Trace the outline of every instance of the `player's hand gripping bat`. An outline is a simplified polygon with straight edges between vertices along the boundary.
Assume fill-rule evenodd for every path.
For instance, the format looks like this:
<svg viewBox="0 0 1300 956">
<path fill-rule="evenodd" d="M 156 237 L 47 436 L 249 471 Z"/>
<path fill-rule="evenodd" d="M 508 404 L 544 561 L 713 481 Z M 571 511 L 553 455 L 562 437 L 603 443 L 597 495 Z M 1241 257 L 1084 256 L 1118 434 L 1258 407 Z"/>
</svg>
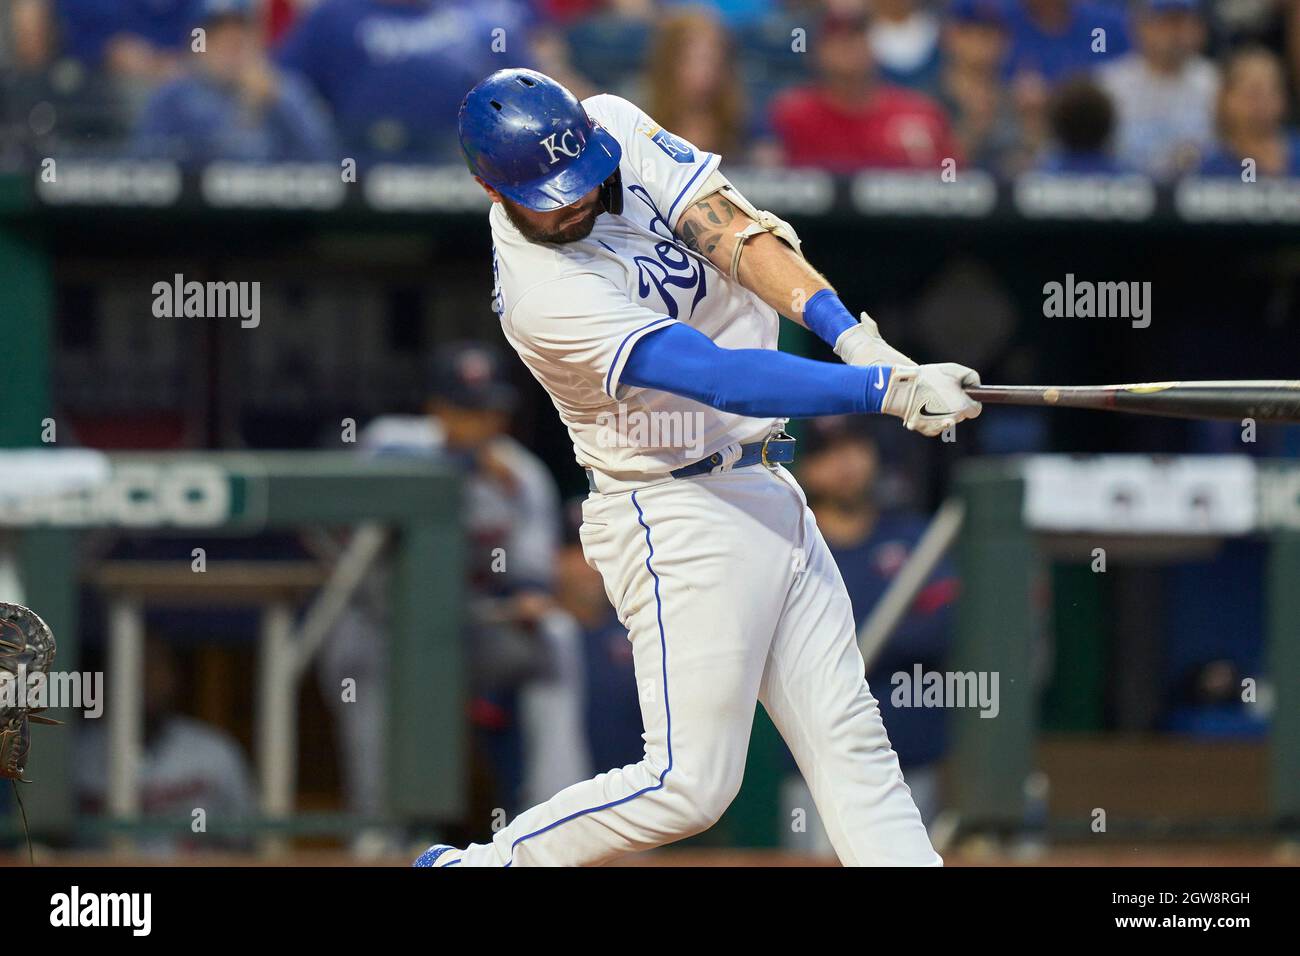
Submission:
<svg viewBox="0 0 1300 956">
<path fill-rule="evenodd" d="M 1094 386 L 1009 386 L 983 385 L 966 388 L 967 395 L 984 403 L 1029 406 L 1082 408 L 1182 418 L 1240 420 L 1250 418 L 1258 422 L 1300 423 L 1300 381 L 1196 381 Z"/>
</svg>

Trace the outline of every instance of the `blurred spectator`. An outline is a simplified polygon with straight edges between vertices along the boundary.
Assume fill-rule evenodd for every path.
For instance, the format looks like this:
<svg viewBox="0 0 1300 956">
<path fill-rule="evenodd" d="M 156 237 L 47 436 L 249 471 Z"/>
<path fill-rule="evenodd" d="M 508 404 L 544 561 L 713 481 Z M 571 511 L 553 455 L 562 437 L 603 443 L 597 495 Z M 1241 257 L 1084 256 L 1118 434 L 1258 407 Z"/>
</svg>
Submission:
<svg viewBox="0 0 1300 956">
<path fill-rule="evenodd" d="M 500 351 L 483 343 L 453 343 L 440 348 L 433 361 L 427 414 L 418 416 L 383 416 L 370 423 L 359 438 L 364 454 L 430 458 L 453 466 L 464 475 L 463 510 L 467 541 L 467 589 L 466 652 L 472 695 L 471 714 L 478 754 L 490 764 L 495 782 L 492 806 L 511 809 L 550 798 L 561 788 L 591 775 L 582 726 L 581 647 L 575 633 L 542 625 L 553 606 L 551 598 L 560 525 L 559 496 L 552 477 L 540 460 L 507 433 L 517 393 L 506 379 Z M 350 808 L 372 816 L 382 809 L 384 706 L 387 671 L 388 569 L 374 573 L 327 641 L 320 672 L 324 696 L 336 712 Z M 338 689 L 344 676 L 357 680 L 357 701 L 371 700 L 369 707 L 340 703 Z"/>
<path fill-rule="evenodd" d="M 264 0 L 264 17 L 267 40 L 273 44 L 279 42 L 296 21 L 304 5 L 298 0 Z"/>
<path fill-rule="evenodd" d="M 137 774 L 142 818 L 177 824 L 171 835 L 142 837 L 138 845 L 143 852 L 165 854 L 190 850 L 248 845 L 248 838 L 220 832 L 219 828 L 253 817 L 256 807 L 252 778 L 243 749 L 229 735 L 198 720 L 177 714 L 181 675 L 173 645 L 157 639 L 148 640 L 144 657 L 144 748 Z M 104 720 L 82 720 L 76 740 L 75 783 L 82 812 L 98 814 L 106 810 L 109 772 L 108 729 Z M 213 832 L 191 832 L 194 810 L 203 809 L 206 824 Z"/>
<path fill-rule="evenodd" d="M 940 25 L 938 19 L 927 9 L 919 5 L 918 0 L 872 0 L 869 36 L 872 52 L 883 80 L 934 95 L 938 86 Z"/>
<path fill-rule="evenodd" d="M 1090 79 L 1079 77 L 1064 82 L 1056 88 L 1049 109 L 1051 142 L 1040 166 L 1043 171 L 1071 175 L 1112 175 L 1130 171 L 1113 156 L 1112 149 L 1115 125 L 1115 110 L 1109 96 Z"/>
<path fill-rule="evenodd" d="M 789 90 L 777 97 L 772 107 L 772 126 L 783 145 L 785 162 L 796 167 L 817 167 L 837 172 L 850 172 L 865 168 L 935 168 L 947 157 L 960 158 L 960 150 L 942 108 L 933 100 L 915 92 L 878 82 L 863 17 L 827 16 L 812 41 L 820 78 L 815 84 Z"/>
<path fill-rule="evenodd" d="M 181 53 L 190 47 L 192 27 L 202 14 L 204 0 L 56 0 L 64 51 L 92 70 L 102 69 L 116 78 L 150 84 L 172 78 L 180 72 Z"/>
<path fill-rule="evenodd" d="M 530 18 L 525 6 L 506 0 L 322 0 L 291 29 L 277 55 L 281 65 L 305 75 L 332 108 L 346 155 L 364 161 L 461 162 L 456 133 L 458 107 L 466 92 L 487 74 L 501 68 L 534 65 L 528 37 Z"/>
<path fill-rule="evenodd" d="M 746 138 L 746 112 L 745 97 L 732 52 L 730 38 L 718 17 L 706 8 L 697 7 L 665 12 L 658 20 L 649 63 L 649 111 L 656 121 L 702 150 L 719 154 L 734 161 L 743 159 L 741 149 Z"/>
<path fill-rule="evenodd" d="M 52 58 L 56 43 L 54 26 L 50 13 L 50 0 L 13 0 L 7 24 L 0 24 L 0 29 L 8 28 L 3 47 L 3 65 L 20 72 L 31 72 L 44 68 Z"/>
<path fill-rule="evenodd" d="M 329 118 L 308 85 L 298 76 L 274 68 L 263 50 L 251 0 L 205 0 L 199 25 L 205 30 L 205 50 L 191 55 L 188 74 L 164 86 L 147 105 L 136 130 L 135 154 L 199 164 L 219 160 L 237 160 L 250 162 L 321 161 L 333 158 L 334 142 Z"/>
<path fill-rule="evenodd" d="M 160 85 L 183 75 L 183 63 L 199 42 L 192 32 L 202 15 L 205 0 L 53 0 L 60 45 L 55 64 L 44 74 L 45 88 L 28 90 L 28 103 L 44 112 L 47 122 L 31 130 L 37 140 L 30 147 L 45 156 L 56 150 L 62 155 L 119 153 L 131 134 L 141 111 Z"/>
<path fill-rule="evenodd" d="M 1129 41 L 1123 16 L 1108 6 L 1077 0 L 1020 0 L 1010 7 L 1012 43 L 1008 71 L 1011 75 L 1036 74 L 1052 85 L 1076 73 L 1089 72 L 1108 60 L 1128 52 Z"/>
<path fill-rule="evenodd" d="M 706 5 L 716 10 L 724 20 L 727 26 L 732 28 L 748 26 L 773 13 L 779 4 L 779 0 L 662 0 L 663 5 L 670 8 L 677 5 L 701 6 Z"/>
<path fill-rule="evenodd" d="M 811 422 L 800 455 L 799 478 L 851 598 L 855 619 L 860 627 L 880 600 L 926 530 L 925 516 L 904 510 L 881 510 L 875 492 L 881 467 L 877 444 L 858 419 L 842 418 Z M 954 568 L 946 560 L 940 564 L 874 662 L 870 663 L 866 675 L 906 780 L 926 824 L 930 824 L 940 808 L 939 763 L 947 749 L 946 716 L 944 708 L 897 706 L 891 698 L 897 685 L 892 676 L 905 672 L 910 680 L 918 664 L 923 672 L 942 671 L 951 640 L 953 603 L 958 589 Z"/>
<path fill-rule="evenodd" d="M 7 12 L 0 12 L 0 170 L 23 168 L 30 161 L 26 151 L 34 138 L 53 130 L 50 117 L 58 117 L 52 108 L 47 68 L 55 50 L 56 42 L 48 0 L 15 0 Z M 39 103 L 46 103 L 45 107 L 33 116 L 33 108 Z"/>
<path fill-rule="evenodd" d="M 1274 54 L 1262 48 L 1248 48 L 1232 55 L 1225 66 L 1216 111 L 1218 143 L 1203 162 L 1200 172 L 1209 175 L 1242 176 L 1244 161 L 1253 160 L 1255 174 L 1259 176 L 1300 176 L 1300 135 L 1285 124 L 1286 92 L 1282 64 Z"/>
<path fill-rule="evenodd" d="M 1101 87 L 1109 93 L 1118 115 L 1116 155 L 1128 165 L 1159 178 L 1169 178 L 1194 168 L 1213 139 L 1212 117 L 1219 84 L 1216 66 L 1200 54 L 1207 34 L 1195 0 L 1141 0 L 1133 19 L 1138 50 L 1104 66 L 1096 75 Z"/>
<path fill-rule="evenodd" d="M 1217 50 L 1230 50 L 1245 46 L 1264 46 L 1281 56 L 1288 47 L 1294 51 L 1297 31 L 1300 26 L 1300 9 L 1290 0 L 1206 0 L 1204 7 L 1213 39 L 1213 48 Z"/>
<path fill-rule="evenodd" d="M 609 5 L 605 0 L 536 0 L 536 5 L 543 16 L 553 23 L 566 24 L 598 15 Z M 641 13 L 648 17 L 653 12 L 649 9 L 653 0 L 641 0 L 636 5 Z"/>
<path fill-rule="evenodd" d="M 1012 174 L 1024 168 L 1038 145 L 1027 141 L 1026 130 L 1018 117 L 1013 99 L 1005 86 L 1002 69 L 1009 43 L 1006 14 L 1006 0 L 953 0 L 943 32 L 943 54 L 939 85 L 940 99 L 953 119 L 954 132 L 963 154 L 971 165 L 1003 174 Z"/>
</svg>

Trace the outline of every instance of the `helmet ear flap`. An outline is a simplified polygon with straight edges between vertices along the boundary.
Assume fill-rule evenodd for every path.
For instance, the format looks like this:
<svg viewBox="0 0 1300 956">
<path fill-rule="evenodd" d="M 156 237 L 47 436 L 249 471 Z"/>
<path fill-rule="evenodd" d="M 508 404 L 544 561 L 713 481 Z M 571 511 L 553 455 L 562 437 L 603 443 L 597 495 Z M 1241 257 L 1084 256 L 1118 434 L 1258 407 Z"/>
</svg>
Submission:
<svg viewBox="0 0 1300 956">
<path fill-rule="evenodd" d="M 623 192 L 620 169 L 616 167 L 614 171 L 602 184 L 599 196 L 600 203 L 605 211 L 613 215 L 620 215 L 623 208 Z"/>
</svg>

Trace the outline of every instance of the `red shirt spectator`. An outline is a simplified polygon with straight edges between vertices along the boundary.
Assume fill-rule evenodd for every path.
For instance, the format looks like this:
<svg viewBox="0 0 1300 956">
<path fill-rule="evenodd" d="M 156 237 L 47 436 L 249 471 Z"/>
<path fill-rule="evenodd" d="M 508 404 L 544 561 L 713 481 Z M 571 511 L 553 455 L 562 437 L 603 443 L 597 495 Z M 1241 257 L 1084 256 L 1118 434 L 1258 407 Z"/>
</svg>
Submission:
<svg viewBox="0 0 1300 956">
<path fill-rule="evenodd" d="M 835 172 L 849 172 L 871 167 L 925 169 L 938 167 L 944 158 L 961 158 L 946 114 L 934 100 L 903 88 L 879 86 L 857 104 L 843 103 L 818 86 L 794 89 L 778 97 L 772 108 L 772 125 L 782 144 L 785 161 L 789 166 L 816 167 Z"/>
<path fill-rule="evenodd" d="M 867 36 L 867 20 L 860 16 L 831 15 L 824 20 L 815 43 L 819 82 L 789 91 L 778 97 L 772 106 L 772 127 L 782 145 L 787 165 L 812 167 L 847 173 L 868 167 L 937 169 L 944 158 L 960 158 L 957 143 L 942 106 L 924 95 L 878 82 Z"/>
</svg>

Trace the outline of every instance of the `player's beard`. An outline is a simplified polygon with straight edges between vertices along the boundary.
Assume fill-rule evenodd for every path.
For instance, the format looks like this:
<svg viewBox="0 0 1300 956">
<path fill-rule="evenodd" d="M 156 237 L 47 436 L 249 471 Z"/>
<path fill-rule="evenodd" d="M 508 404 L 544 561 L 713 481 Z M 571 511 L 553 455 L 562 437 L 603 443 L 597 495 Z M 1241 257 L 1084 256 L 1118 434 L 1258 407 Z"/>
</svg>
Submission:
<svg viewBox="0 0 1300 956">
<path fill-rule="evenodd" d="M 577 220 L 557 228 L 540 228 L 522 217 L 514 204 L 508 201 L 502 204 L 508 217 L 527 241 L 538 243 L 569 243 L 579 241 L 589 236 L 602 209 L 598 198 Z"/>
</svg>

